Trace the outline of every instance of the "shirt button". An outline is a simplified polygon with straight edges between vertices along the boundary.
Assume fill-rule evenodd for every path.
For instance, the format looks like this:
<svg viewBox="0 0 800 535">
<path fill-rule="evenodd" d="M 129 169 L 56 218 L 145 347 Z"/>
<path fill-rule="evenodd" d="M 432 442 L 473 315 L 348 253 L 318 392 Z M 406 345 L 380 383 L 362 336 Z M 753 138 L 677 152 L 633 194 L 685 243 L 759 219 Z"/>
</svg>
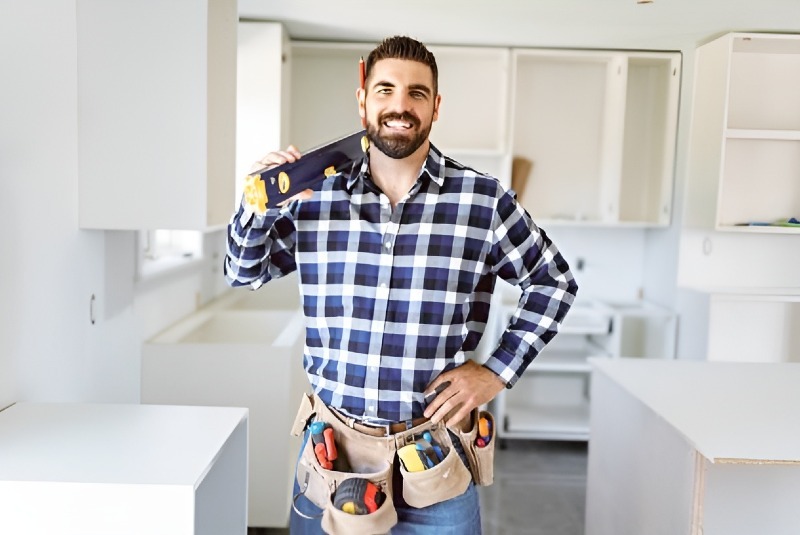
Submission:
<svg viewBox="0 0 800 535">
<path fill-rule="evenodd" d="M 374 411 L 374 406 L 369 406 L 369 410 L 372 411 Z"/>
<path fill-rule="evenodd" d="M 387 287 L 386 283 L 381 283 L 380 287 L 382 288 L 386 288 Z"/>
<path fill-rule="evenodd" d="M 385 245 L 386 249 L 391 249 L 391 244 L 390 242 L 386 242 Z"/>
</svg>

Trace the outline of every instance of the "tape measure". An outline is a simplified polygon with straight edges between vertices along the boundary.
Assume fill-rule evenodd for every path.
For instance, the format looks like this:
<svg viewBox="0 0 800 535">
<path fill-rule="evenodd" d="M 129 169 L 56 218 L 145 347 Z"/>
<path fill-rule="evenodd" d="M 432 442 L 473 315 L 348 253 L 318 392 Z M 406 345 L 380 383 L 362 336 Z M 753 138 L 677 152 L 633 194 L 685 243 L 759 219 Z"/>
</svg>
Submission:
<svg viewBox="0 0 800 535">
<path fill-rule="evenodd" d="M 375 483 L 363 478 L 351 478 L 342 482 L 338 487 L 333 499 L 333 506 L 347 513 L 359 515 L 372 513 L 376 511 L 385 500 L 386 496 Z"/>
</svg>

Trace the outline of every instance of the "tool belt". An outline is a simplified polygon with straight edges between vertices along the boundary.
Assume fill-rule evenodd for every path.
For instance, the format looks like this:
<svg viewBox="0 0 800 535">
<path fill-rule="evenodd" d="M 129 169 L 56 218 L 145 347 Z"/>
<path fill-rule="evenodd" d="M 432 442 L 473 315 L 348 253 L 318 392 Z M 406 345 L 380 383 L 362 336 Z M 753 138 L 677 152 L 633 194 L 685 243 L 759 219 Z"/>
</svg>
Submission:
<svg viewBox="0 0 800 535">
<path fill-rule="evenodd" d="M 494 438 L 494 424 L 490 412 L 474 410 L 471 416 L 472 423 L 467 430 L 451 429 L 460 441 L 469 463 L 468 470 L 455 450 L 447 427 L 441 422 L 436 424 L 426 419 L 410 428 L 402 424 L 402 430 L 366 426 L 342 415 L 327 406 L 315 395 L 304 394 L 291 434 L 299 437 L 313 421 L 323 422 L 332 428 L 340 461 L 331 469 L 322 468 L 309 436 L 298 461 L 296 475 L 300 490 L 293 498 L 293 506 L 299 515 L 308 516 L 297 509 L 295 502 L 302 494 L 322 510 L 322 530 L 331 535 L 362 533 L 387 533 L 398 521 L 392 498 L 394 461 L 399 449 L 414 442 L 426 432 L 437 445 L 442 458 L 435 466 L 419 471 L 408 471 L 402 462 L 398 464 L 403 481 L 402 488 L 403 499 L 410 507 L 423 508 L 464 494 L 471 480 L 480 485 L 490 485 L 493 480 Z M 347 480 L 354 478 L 366 479 L 381 489 L 386 497 L 376 510 L 368 514 L 351 514 L 335 507 L 333 503 L 337 489 Z M 491 435 L 481 448 L 477 444 L 479 417 L 491 420 Z"/>
</svg>

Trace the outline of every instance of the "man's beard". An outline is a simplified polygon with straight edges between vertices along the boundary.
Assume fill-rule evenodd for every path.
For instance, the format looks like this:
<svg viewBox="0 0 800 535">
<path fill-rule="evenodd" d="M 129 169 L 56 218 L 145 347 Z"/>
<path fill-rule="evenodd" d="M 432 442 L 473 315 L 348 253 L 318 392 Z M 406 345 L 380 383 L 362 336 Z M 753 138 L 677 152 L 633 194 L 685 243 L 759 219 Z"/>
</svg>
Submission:
<svg viewBox="0 0 800 535">
<path fill-rule="evenodd" d="M 419 129 L 416 135 L 407 136 L 390 134 L 384 135 L 380 135 L 380 128 L 384 122 L 395 120 L 402 120 L 410 123 L 415 127 L 419 128 L 420 122 L 416 117 L 405 112 L 401 114 L 386 114 L 380 117 L 377 125 L 367 120 L 367 135 L 370 143 L 383 153 L 393 159 L 402 159 L 408 157 L 421 147 L 428 137 L 431 129 L 430 123 L 426 128 Z"/>
</svg>

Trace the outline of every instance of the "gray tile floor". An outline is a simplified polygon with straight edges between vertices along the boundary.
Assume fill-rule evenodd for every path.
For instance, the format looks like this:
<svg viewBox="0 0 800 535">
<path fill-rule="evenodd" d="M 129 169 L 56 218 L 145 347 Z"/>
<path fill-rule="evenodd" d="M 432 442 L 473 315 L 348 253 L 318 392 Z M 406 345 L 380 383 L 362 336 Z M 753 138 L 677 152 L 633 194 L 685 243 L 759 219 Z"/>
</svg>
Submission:
<svg viewBox="0 0 800 535">
<path fill-rule="evenodd" d="M 495 480 L 492 486 L 479 488 L 484 535 L 582 535 L 584 531 L 584 513 L 587 461 L 587 444 L 583 442 L 561 442 L 508 440 L 505 449 L 497 448 L 495 454 Z M 288 535 L 289 529 L 250 528 L 248 535 Z"/>
</svg>

